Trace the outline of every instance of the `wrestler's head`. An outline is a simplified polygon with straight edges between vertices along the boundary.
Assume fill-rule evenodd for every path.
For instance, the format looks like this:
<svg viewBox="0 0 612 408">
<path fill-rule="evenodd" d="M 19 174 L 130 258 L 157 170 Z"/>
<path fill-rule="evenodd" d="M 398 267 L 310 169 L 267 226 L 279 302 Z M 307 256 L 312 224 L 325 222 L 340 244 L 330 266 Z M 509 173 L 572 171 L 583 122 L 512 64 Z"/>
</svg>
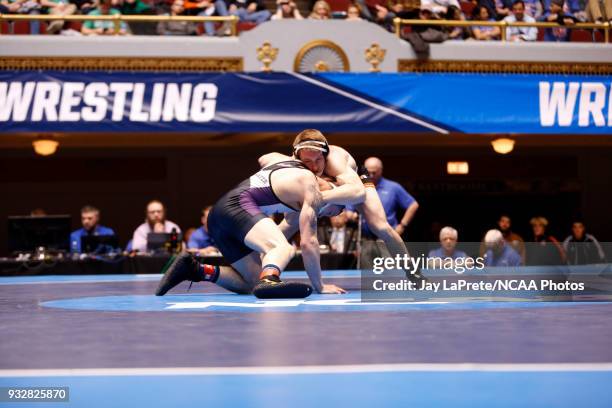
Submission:
<svg viewBox="0 0 612 408">
<path fill-rule="evenodd" d="M 313 129 L 307 129 L 298 134 L 293 143 L 293 154 L 295 158 L 302 161 L 306 166 L 309 169 L 318 176 L 322 175 L 325 169 L 325 159 L 329 151 L 329 146 L 327 140 L 320 131 Z"/>
<path fill-rule="evenodd" d="M 322 175 L 325 169 L 325 159 L 319 151 L 307 149 L 303 149 L 299 154 L 298 158 L 304 163 L 308 169 L 318 176 Z"/>
</svg>

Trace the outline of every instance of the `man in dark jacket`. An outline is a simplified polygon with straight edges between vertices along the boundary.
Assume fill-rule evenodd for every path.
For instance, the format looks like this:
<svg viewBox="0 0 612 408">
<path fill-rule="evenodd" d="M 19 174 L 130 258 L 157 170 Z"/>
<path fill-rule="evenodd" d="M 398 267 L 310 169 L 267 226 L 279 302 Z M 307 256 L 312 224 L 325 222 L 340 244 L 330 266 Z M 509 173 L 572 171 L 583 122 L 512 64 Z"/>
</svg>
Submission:
<svg viewBox="0 0 612 408">
<path fill-rule="evenodd" d="M 586 229 L 584 223 L 581 221 L 574 221 L 572 225 L 572 234 L 565 239 L 563 243 L 563 247 L 566 253 L 568 265 L 577 265 L 601 263 L 605 263 L 605 254 L 599 242 L 593 235 L 586 233 Z"/>
<path fill-rule="evenodd" d="M 318 235 L 320 244 L 327 245 L 332 253 L 348 253 L 356 251 L 357 239 L 357 228 L 353 225 L 348 224 L 348 217 L 345 211 L 335 216 L 330 218 L 330 225 L 323 225 L 319 227 Z"/>
</svg>

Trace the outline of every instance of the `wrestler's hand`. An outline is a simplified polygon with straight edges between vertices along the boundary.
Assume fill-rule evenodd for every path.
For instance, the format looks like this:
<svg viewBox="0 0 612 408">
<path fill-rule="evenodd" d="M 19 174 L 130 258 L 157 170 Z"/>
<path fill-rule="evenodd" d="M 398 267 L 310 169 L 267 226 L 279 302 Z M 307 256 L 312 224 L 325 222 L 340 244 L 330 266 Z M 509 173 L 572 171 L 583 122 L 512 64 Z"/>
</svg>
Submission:
<svg viewBox="0 0 612 408">
<path fill-rule="evenodd" d="M 323 286 L 320 292 L 322 294 L 345 294 L 348 292 L 347 291 L 335 285 L 331 284 L 323 284 Z"/>
<path fill-rule="evenodd" d="M 405 227 L 401 224 L 397 224 L 395 228 L 395 230 L 400 236 L 404 233 L 405 229 Z"/>
<path fill-rule="evenodd" d="M 332 189 L 331 183 L 326 178 L 316 177 L 317 178 L 318 186 L 320 191 L 327 191 Z"/>
</svg>

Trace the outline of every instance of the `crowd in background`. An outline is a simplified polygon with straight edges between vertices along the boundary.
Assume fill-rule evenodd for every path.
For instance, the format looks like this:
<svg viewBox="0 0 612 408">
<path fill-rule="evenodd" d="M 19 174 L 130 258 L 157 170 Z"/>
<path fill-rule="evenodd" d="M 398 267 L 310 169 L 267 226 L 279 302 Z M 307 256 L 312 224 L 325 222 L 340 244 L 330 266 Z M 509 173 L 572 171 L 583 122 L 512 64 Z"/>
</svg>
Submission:
<svg viewBox="0 0 612 408">
<path fill-rule="evenodd" d="M 97 16 L 102 15 L 143 15 L 236 16 L 240 22 L 253 26 L 272 19 L 312 19 L 316 20 L 345 19 L 351 21 L 365 20 L 384 26 L 390 31 L 394 31 L 393 18 L 398 17 L 406 19 L 526 22 L 542 21 L 558 23 L 564 27 L 544 29 L 543 36 L 544 41 L 569 41 L 571 32 L 571 26 L 577 22 L 603 23 L 612 20 L 612 0 L 368 0 L 355 0 L 349 3 L 345 0 L 309 0 L 310 12 L 303 16 L 294 0 L 276 0 L 275 10 L 267 8 L 264 0 L 45 0 L 0 0 L 0 14 L 47 14 L 59 16 L 78 14 Z M 113 21 L 86 21 L 81 25 L 65 24 L 63 20 L 49 22 L 45 30 L 47 34 L 84 35 L 147 34 L 174 35 L 195 35 L 200 33 L 210 36 L 231 35 L 230 23 L 218 23 L 208 22 L 201 25 L 191 22 L 166 21 L 153 25 L 146 23 L 122 23 L 117 32 Z M 482 41 L 499 40 L 501 36 L 500 27 L 483 25 L 471 27 L 415 26 L 411 31 L 429 43 L 450 40 L 473 40 Z M 535 41 L 538 37 L 538 29 L 533 27 L 507 27 L 506 37 L 511 41 Z M 41 32 L 40 22 L 30 22 L 30 33 L 37 34 Z"/>
<path fill-rule="evenodd" d="M 523 237 L 512 230 L 512 221 L 509 215 L 503 214 L 497 219 L 495 228 L 483 232 L 483 237 L 479 247 L 473 248 L 470 255 L 458 248 L 459 232 L 452 226 L 443 226 L 439 232 L 439 247 L 429 250 L 428 258 L 450 259 L 455 260 L 462 258 L 482 256 L 487 266 L 556 265 L 568 264 L 573 265 L 601 263 L 606 262 L 606 255 L 601 245 L 594 236 L 588 233 L 584 222 L 578 219 L 572 220 L 570 233 L 561 241 L 549 233 L 549 222 L 544 216 L 534 216 L 529 222 L 532 232 L 531 236 Z M 149 240 L 154 233 L 181 240 L 185 249 L 201 256 L 221 255 L 218 251 L 208 229 L 207 218 L 212 206 L 202 208 L 199 226 L 182 230 L 177 224 L 167 219 L 166 208 L 160 200 L 152 200 L 145 207 L 145 221 L 136 228 L 125 250 L 130 253 L 151 253 L 164 248 L 152 246 Z M 349 207 L 334 217 L 319 220 L 318 239 L 323 251 L 361 256 L 362 266 L 377 256 L 381 256 L 380 245 L 363 220 L 359 229 L 359 217 L 354 208 Z M 419 205 L 415 198 L 398 183 L 383 177 L 383 162 L 372 156 L 365 161 L 364 166 L 375 186 L 389 223 L 401 236 L 418 212 Z M 114 235 L 113 230 L 100 224 L 100 211 L 95 207 L 88 205 L 81 209 L 82 228 L 73 232 L 70 238 L 72 253 L 82 253 L 81 240 L 84 236 L 99 235 Z M 299 233 L 292 241 L 299 247 Z"/>
</svg>

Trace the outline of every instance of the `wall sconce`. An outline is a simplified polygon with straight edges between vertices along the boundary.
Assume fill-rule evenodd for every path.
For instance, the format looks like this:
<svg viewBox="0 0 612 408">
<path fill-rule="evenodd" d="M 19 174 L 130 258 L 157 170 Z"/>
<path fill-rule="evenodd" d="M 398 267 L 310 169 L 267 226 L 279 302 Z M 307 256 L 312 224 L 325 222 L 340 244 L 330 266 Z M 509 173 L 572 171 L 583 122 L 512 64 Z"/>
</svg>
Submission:
<svg viewBox="0 0 612 408">
<path fill-rule="evenodd" d="M 493 146 L 494 151 L 500 154 L 507 154 L 513 151 L 515 143 L 515 141 L 511 139 L 507 138 L 499 138 L 492 141 L 491 142 L 492 148 Z"/>
<path fill-rule="evenodd" d="M 48 138 L 39 138 L 32 142 L 33 147 L 36 154 L 43 156 L 48 156 L 54 154 L 57 150 L 59 143 L 55 140 Z"/>
</svg>

